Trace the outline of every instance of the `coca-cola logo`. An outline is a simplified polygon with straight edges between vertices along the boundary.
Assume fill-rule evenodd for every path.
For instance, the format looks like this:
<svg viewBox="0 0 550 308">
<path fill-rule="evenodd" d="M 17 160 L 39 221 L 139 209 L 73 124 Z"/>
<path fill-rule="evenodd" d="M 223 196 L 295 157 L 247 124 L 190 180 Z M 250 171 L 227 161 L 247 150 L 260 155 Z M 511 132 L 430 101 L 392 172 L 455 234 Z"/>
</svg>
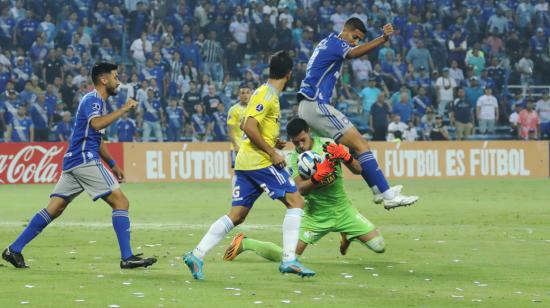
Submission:
<svg viewBox="0 0 550 308">
<path fill-rule="evenodd" d="M 64 146 L 54 146 L 47 148 L 40 145 L 29 145 L 24 147 L 14 154 L 0 154 L 0 175 L 6 174 L 0 177 L 0 183 L 7 183 L 11 184 L 16 183 L 52 183 L 57 179 L 60 168 L 59 163 L 53 160 L 64 150 Z"/>
</svg>

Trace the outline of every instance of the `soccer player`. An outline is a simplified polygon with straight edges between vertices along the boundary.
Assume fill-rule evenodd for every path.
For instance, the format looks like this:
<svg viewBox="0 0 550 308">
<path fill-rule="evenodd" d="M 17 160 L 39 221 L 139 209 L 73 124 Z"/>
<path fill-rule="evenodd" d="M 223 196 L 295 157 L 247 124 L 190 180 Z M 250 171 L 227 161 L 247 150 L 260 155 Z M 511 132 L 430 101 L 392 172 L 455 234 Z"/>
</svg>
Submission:
<svg viewBox="0 0 550 308">
<path fill-rule="evenodd" d="M 133 254 L 130 244 L 130 222 L 128 214 L 129 202 L 120 189 L 119 182 L 124 180 L 124 173 L 112 158 L 102 140 L 102 136 L 106 127 L 115 122 L 125 113 L 137 107 L 137 102 L 130 99 L 119 109 L 107 115 L 106 107 L 108 97 L 116 95 L 116 90 L 120 83 L 118 79 L 117 65 L 102 62 L 94 64 L 91 75 L 95 90 L 85 95 L 80 102 L 76 114 L 75 126 L 63 161 L 62 174 L 50 197 L 47 207 L 39 211 L 31 220 L 26 228 L 12 244 L 2 252 L 2 258 L 17 268 L 27 268 L 21 251 L 31 241 L 49 224 L 56 218 L 60 216 L 72 200 L 85 190 L 94 200 L 103 199 L 112 209 L 112 222 L 118 241 L 121 253 L 120 268 L 125 269 L 140 267 L 148 267 L 156 262 L 156 258 L 143 258 Z M 104 167 L 101 158 L 108 164 L 116 178 Z"/>
<path fill-rule="evenodd" d="M 227 124 L 228 130 L 228 135 L 231 142 L 231 164 L 233 169 L 235 165 L 235 159 L 240 147 L 242 140 L 243 133 L 241 127 L 244 117 L 246 107 L 250 99 L 251 94 L 251 90 L 246 83 L 242 83 L 239 89 L 239 102 L 231 107 L 228 112 Z"/>
<path fill-rule="evenodd" d="M 351 201 L 344 190 L 344 186 L 340 161 L 354 174 L 361 174 L 361 164 L 347 152 L 342 145 L 336 145 L 333 140 L 311 135 L 309 125 L 302 119 L 296 118 L 287 123 L 287 133 L 295 147 L 295 151 L 290 154 L 289 162 L 293 171 L 292 175 L 301 194 L 305 196 L 305 210 L 300 229 L 300 238 L 296 250 L 297 255 L 301 255 L 309 244 L 314 244 L 329 232 L 339 232 L 342 236 L 340 251 L 345 256 L 351 240 L 358 240 L 372 250 L 382 254 L 385 250 L 384 238 L 371 222 L 363 216 L 352 206 Z M 297 172 L 298 168 L 297 164 L 300 153 L 307 151 L 312 151 L 322 156 L 326 154 L 323 148 L 331 148 L 331 152 L 336 153 L 331 159 L 336 160 L 335 172 L 326 177 L 324 182 L 318 183 L 315 177 L 304 179 Z M 280 261 L 281 248 L 273 243 L 260 241 L 246 237 L 241 233 L 236 235 L 224 255 L 224 260 L 230 261 L 236 258 L 240 253 L 249 250 L 271 261 Z"/>
<path fill-rule="evenodd" d="M 386 209 L 410 205 L 418 200 L 418 196 L 405 196 L 400 193 L 402 186 L 390 187 L 366 141 L 345 115 L 330 105 L 331 97 L 345 59 L 351 59 L 360 57 L 387 41 L 393 32 L 392 24 L 385 25 L 383 35 L 369 42 L 358 45 L 359 40 L 364 39 L 367 29 L 360 19 L 352 17 L 345 22 L 343 30 L 339 35 L 331 34 L 320 42 L 314 51 L 308 63 L 305 78 L 302 82 L 297 97 L 299 104 L 299 117 L 305 120 L 312 129 L 322 136 L 334 139 L 337 143 L 345 145 L 355 153 L 361 166 L 361 175 L 374 193 L 374 202 L 383 204 Z"/>
<path fill-rule="evenodd" d="M 269 77 L 266 83 L 258 88 L 252 96 L 246 108 L 243 129 L 245 136 L 236 158 L 235 169 L 236 180 L 233 187 L 232 200 L 232 207 L 227 215 L 221 217 L 213 223 L 208 231 L 193 251 L 187 253 L 183 259 L 195 279 L 203 279 L 203 264 L 205 255 L 216 245 L 237 225 L 241 224 L 247 216 L 257 198 L 265 191 L 270 198 L 279 200 L 288 208 L 282 224 L 283 242 L 282 262 L 279 267 L 279 272 L 296 274 L 302 277 L 312 276 L 316 273 L 304 267 L 296 258 L 295 252 L 299 237 L 299 228 L 304 206 L 303 199 L 297 191 L 296 185 L 286 170 L 284 157 L 276 151 L 275 147 L 282 146 L 277 141 L 280 129 L 279 122 L 280 113 L 279 96 L 286 84 L 291 79 L 292 60 L 286 52 L 280 51 L 271 56 L 269 64 Z"/>
</svg>

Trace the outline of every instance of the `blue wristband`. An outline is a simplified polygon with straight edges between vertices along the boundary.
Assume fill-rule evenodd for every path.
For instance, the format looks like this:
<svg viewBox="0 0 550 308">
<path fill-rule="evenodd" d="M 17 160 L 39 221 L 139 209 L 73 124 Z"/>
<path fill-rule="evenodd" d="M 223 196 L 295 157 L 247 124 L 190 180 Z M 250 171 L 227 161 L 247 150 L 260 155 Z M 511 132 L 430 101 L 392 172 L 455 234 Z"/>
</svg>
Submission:
<svg viewBox="0 0 550 308">
<path fill-rule="evenodd" d="M 107 162 L 110 168 L 112 168 L 116 165 L 116 161 L 113 159 L 112 159 Z"/>
</svg>

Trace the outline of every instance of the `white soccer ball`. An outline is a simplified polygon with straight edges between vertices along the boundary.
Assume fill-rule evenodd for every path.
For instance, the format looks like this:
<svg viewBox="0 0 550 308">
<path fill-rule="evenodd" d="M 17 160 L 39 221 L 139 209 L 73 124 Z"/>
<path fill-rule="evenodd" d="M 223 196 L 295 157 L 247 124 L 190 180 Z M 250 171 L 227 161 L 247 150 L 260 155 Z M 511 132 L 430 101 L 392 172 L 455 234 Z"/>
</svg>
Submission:
<svg viewBox="0 0 550 308">
<path fill-rule="evenodd" d="M 316 170 L 316 162 L 322 162 L 323 158 L 318 154 L 314 152 L 310 151 L 305 151 L 299 155 L 298 160 L 297 166 L 298 168 L 298 172 L 304 179 L 308 179 L 315 174 Z"/>
</svg>

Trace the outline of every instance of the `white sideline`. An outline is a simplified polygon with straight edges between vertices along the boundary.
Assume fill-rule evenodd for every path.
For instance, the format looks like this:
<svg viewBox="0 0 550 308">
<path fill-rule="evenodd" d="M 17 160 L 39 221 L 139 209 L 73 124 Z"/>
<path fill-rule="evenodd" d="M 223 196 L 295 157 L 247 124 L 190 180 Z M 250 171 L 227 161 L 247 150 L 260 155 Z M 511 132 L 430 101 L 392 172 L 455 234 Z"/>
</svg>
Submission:
<svg viewBox="0 0 550 308">
<path fill-rule="evenodd" d="M 187 230 L 192 229 L 197 230 L 206 229 L 210 228 L 210 224 L 199 224 L 177 223 L 131 223 L 131 229 L 152 230 Z M 61 228 L 84 228 L 95 229 L 112 228 L 112 223 L 92 222 L 61 222 L 54 222 L 48 227 Z M 238 229 L 247 230 L 281 230 L 281 225 L 253 224 L 244 224 L 238 227 Z M 21 221 L 0 221 L 0 228 L 20 228 L 28 223 Z"/>
</svg>

